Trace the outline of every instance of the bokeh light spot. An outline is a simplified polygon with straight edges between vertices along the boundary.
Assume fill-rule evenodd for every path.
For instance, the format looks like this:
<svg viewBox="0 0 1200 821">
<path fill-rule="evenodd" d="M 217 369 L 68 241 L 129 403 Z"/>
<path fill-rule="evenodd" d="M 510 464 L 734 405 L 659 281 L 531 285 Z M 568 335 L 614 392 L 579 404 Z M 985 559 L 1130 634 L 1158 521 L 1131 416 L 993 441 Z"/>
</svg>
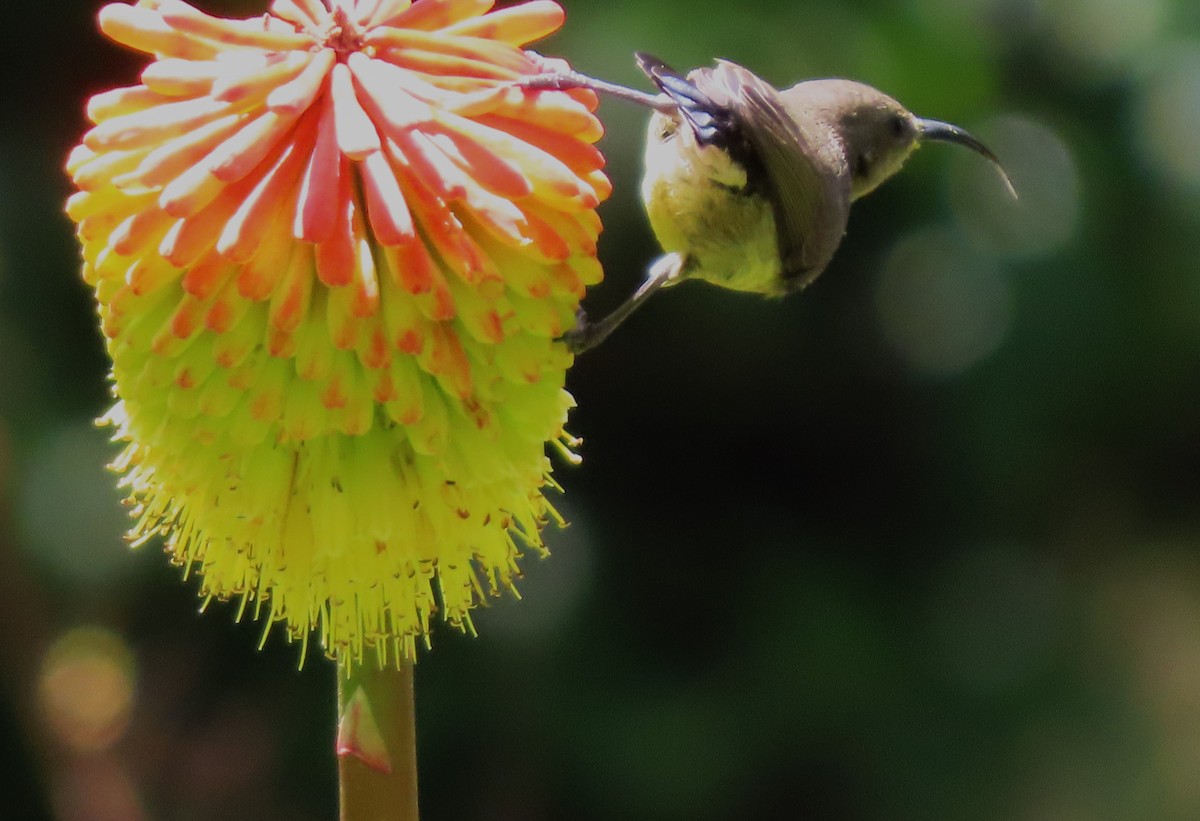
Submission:
<svg viewBox="0 0 1200 821">
<path fill-rule="evenodd" d="M 1145 160 L 1165 179 L 1190 188 L 1200 188 L 1200 44 L 1192 43 L 1170 55 L 1148 77 L 1133 115 L 1140 150 Z"/>
<path fill-rule="evenodd" d="M 1020 198 L 1014 202 L 996 178 L 994 169 L 970 156 L 955 156 L 949 190 L 954 211 L 972 236 L 979 239 L 988 249 L 1007 255 L 1035 255 L 1045 253 L 1067 242 L 1075 233 L 1079 220 L 1081 194 L 1078 173 L 1070 151 L 1061 138 L 1045 125 L 1017 116 L 1006 116 L 995 120 L 980 129 L 980 135 L 997 154 L 1011 178 Z"/>
<path fill-rule="evenodd" d="M 1107 564 L 1096 588 L 1099 634 L 1111 650 L 1121 653 L 1135 702 L 1155 731 L 1154 769 L 1160 784 L 1178 806 L 1193 810 L 1178 817 L 1195 817 L 1200 807 L 1200 784 L 1195 777 L 1200 768 L 1200 563 L 1197 559 L 1194 541 L 1180 545 L 1152 543 L 1130 546 L 1128 553 Z"/>
<path fill-rule="evenodd" d="M 92 752 L 104 750 L 121 738 L 126 731 L 133 705 L 135 668 L 132 653 L 122 639 L 110 631 L 96 627 L 80 627 L 63 634 L 50 648 L 44 657 L 38 683 L 39 700 L 46 722 L 58 739 L 76 752 Z"/>
<path fill-rule="evenodd" d="M 1162 31 L 1167 19 L 1167 5 L 1165 0 L 1046 0 L 1045 9 L 1049 24 L 1063 54 L 1075 58 L 1092 69 L 1119 69 L 1127 65 L 1130 60 L 1153 44 Z"/>
<path fill-rule="evenodd" d="M 894 246 L 885 263 L 876 290 L 876 309 L 882 332 L 897 355 L 915 371 L 936 377 L 958 374 L 985 358 L 1000 345 L 1010 325 L 1011 295 L 994 259 L 968 248 L 954 232 L 935 227 L 909 235 Z"/>
</svg>

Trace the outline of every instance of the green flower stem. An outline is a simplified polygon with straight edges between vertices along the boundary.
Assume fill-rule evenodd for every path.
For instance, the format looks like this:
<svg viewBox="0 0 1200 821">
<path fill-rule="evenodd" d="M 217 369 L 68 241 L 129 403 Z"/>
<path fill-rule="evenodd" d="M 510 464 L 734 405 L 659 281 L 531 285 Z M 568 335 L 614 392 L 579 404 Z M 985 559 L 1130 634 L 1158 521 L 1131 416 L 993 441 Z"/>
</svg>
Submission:
<svg viewBox="0 0 1200 821">
<path fill-rule="evenodd" d="M 413 676 L 412 663 L 403 663 L 400 669 L 377 669 L 370 664 L 358 663 L 349 675 L 342 665 L 338 664 L 338 752 L 340 821 L 419 821 Z M 347 731 L 347 714 L 357 709 L 361 715 L 364 704 L 371 719 L 357 722 L 358 730 Z"/>
</svg>

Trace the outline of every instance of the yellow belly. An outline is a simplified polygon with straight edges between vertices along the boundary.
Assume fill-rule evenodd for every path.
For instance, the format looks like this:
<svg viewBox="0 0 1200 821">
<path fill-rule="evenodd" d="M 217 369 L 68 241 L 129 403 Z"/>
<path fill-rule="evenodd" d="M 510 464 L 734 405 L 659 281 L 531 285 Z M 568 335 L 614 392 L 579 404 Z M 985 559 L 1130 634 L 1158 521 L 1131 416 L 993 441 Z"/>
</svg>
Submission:
<svg viewBox="0 0 1200 821">
<path fill-rule="evenodd" d="M 769 203 L 761 196 L 741 193 L 746 183 L 746 171 L 731 160 L 727 154 L 713 146 L 699 147 L 688 127 L 676 128 L 675 118 L 655 113 L 649 126 L 642 193 L 650 223 L 664 251 L 681 253 L 686 261 L 683 277 L 702 279 L 733 290 L 772 294 L 783 294 L 774 219 Z"/>
</svg>

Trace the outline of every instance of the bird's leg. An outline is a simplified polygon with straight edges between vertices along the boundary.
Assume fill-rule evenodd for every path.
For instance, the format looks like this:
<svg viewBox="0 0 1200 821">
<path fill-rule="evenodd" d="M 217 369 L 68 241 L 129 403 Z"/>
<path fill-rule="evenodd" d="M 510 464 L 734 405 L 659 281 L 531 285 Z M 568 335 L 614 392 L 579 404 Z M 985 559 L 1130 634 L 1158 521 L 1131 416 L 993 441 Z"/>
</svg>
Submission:
<svg viewBox="0 0 1200 821">
<path fill-rule="evenodd" d="M 679 253 L 670 253 L 659 258 L 651 264 L 642 283 L 633 295 L 602 320 L 590 323 L 581 312 L 580 319 L 575 328 L 563 335 L 562 339 L 573 353 L 577 355 L 587 351 L 601 343 L 657 290 L 675 280 L 682 271 L 684 260 Z"/>
<path fill-rule="evenodd" d="M 562 91 L 581 88 L 604 94 L 662 112 L 674 112 L 677 107 L 674 101 L 664 95 L 652 94 L 587 76 L 573 70 L 557 70 L 552 72 L 524 77 L 514 82 L 517 86 L 532 90 L 557 90 Z"/>
</svg>

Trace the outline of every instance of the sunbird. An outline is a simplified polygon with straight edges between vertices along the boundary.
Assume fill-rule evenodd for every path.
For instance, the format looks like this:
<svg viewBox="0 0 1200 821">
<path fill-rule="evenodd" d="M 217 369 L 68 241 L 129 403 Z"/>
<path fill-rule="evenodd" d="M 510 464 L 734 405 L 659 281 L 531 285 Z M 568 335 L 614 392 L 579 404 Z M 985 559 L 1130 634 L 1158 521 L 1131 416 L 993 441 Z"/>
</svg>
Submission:
<svg viewBox="0 0 1200 821">
<path fill-rule="evenodd" d="M 659 288 L 690 279 L 703 280 L 725 288 L 779 297 L 805 288 L 826 268 L 845 234 L 851 203 L 872 191 L 897 172 L 919 144 L 929 141 L 956 143 L 977 152 L 994 164 L 1012 197 L 1017 195 L 997 156 L 979 140 L 958 126 L 913 115 L 894 99 L 866 84 L 840 79 L 807 80 L 780 91 L 744 67 L 722 59 L 682 76 L 657 57 L 638 51 L 636 61 L 660 92 L 651 94 L 570 71 L 545 73 L 521 81 L 529 89 L 585 88 L 649 107 L 654 112 L 649 122 L 641 191 L 649 221 L 664 254 L 653 262 L 636 292 L 603 320 L 590 323 L 581 312 L 578 324 L 562 338 L 576 354 L 597 346 Z"/>
</svg>

